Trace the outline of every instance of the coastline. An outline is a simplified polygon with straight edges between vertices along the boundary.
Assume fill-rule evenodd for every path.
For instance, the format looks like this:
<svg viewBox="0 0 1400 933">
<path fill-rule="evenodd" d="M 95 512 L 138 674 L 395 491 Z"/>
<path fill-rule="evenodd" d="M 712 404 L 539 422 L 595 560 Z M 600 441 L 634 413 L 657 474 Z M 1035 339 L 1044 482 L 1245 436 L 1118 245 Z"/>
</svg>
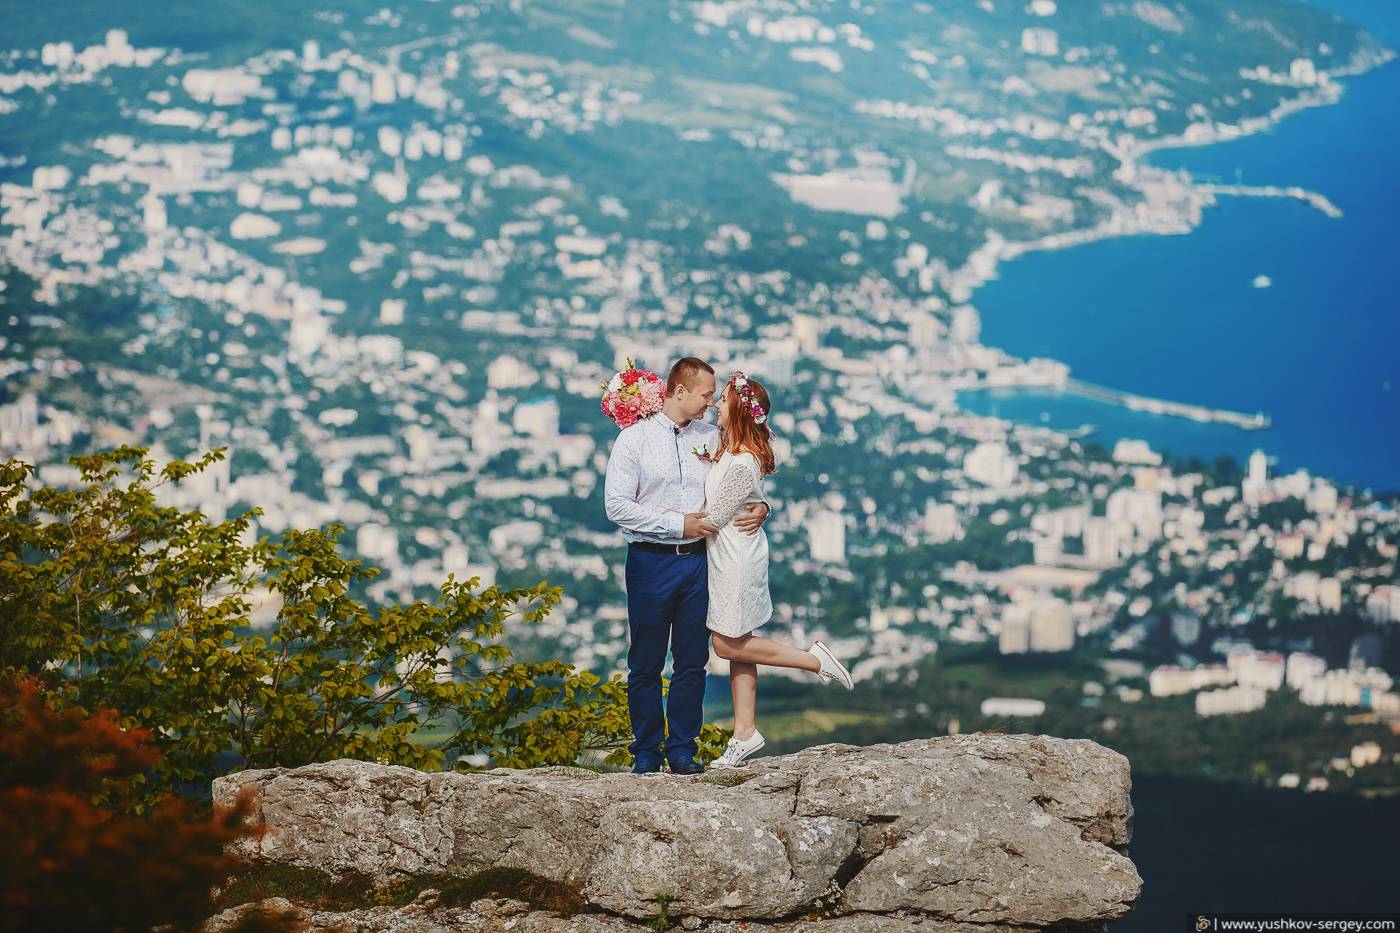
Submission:
<svg viewBox="0 0 1400 933">
<path fill-rule="evenodd" d="M 963 265 L 949 272 L 943 283 L 955 301 L 967 301 L 977 287 L 996 277 L 1000 263 L 1032 251 L 1064 249 L 1104 239 L 1145 234 L 1170 235 L 1191 233 L 1200 225 L 1202 209 L 1216 204 L 1215 194 L 1268 197 L 1284 196 L 1274 192 L 1283 190 L 1331 215 L 1327 208 L 1342 213 L 1323 195 L 1300 188 L 1294 189 L 1226 190 L 1245 186 L 1220 186 L 1193 180 L 1185 173 L 1155 168 L 1142 162 L 1142 158 L 1160 150 L 1199 148 L 1240 139 L 1268 131 L 1292 115 L 1308 109 L 1339 104 L 1346 93 L 1344 84 L 1330 83 L 1284 101 L 1264 115 L 1233 124 L 1194 124 L 1201 130 L 1136 142 L 1127 150 L 1103 149 L 1121 163 L 1115 174 L 1123 174 L 1137 182 L 1136 190 L 1147 198 L 1151 192 L 1144 190 L 1160 173 L 1180 182 L 1185 193 L 1199 195 L 1188 200 L 1191 209 L 1174 219 L 1159 217 L 1140 218 L 1136 209 L 1116 209 L 1106 220 L 1086 229 L 1063 231 L 1029 241 L 1009 241 L 994 233 Z M 1349 67 L 1320 72 L 1330 79 L 1360 77 L 1395 60 L 1400 54 L 1388 48 L 1373 56 L 1359 52 Z M 1149 181 L 1143 182 L 1141 172 L 1149 172 Z"/>
<path fill-rule="evenodd" d="M 963 265 L 945 275 L 944 285 L 953 301 L 974 306 L 973 295 L 978 288 L 999 277 L 1001 263 L 1029 253 L 1055 251 L 1090 243 L 1143 235 L 1185 235 L 1196 231 L 1203 222 L 1205 208 L 1218 206 L 1222 198 L 1263 198 L 1297 200 L 1333 220 L 1343 216 L 1342 210 L 1326 195 L 1298 186 L 1229 185 L 1195 180 L 1185 169 L 1162 169 L 1143 161 L 1154 152 L 1177 149 L 1199 149 L 1264 133 L 1298 112 L 1338 104 L 1346 98 L 1347 85 L 1333 79 L 1361 77 L 1398 59 L 1396 51 L 1383 46 L 1359 49 L 1347 66 L 1319 73 L 1326 82 L 1278 103 L 1268 113 L 1233 124 L 1195 124 L 1185 132 L 1119 149 L 1104 147 L 1120 164 L 1114 175 L 1141 194 L 1142 200 L 1132 205 L 1120 204 L 1104 219 L 1090 227 L 1059 232 L 1030 240 L 1010 241 L 993 232 Z M 1252 415 L 1140 395 L 1110 387 L 1085 383 L 1093 390 L 1086 397 L 1132 410 L 1183 417 L 1200 422 L 1224 423 L 1246 431 L 1269 427 L 1270 417 L 1262 411 Z M 1039 387 L 1062 394 L 1076 394 L 1067 387 Z M 988 347 L 1012 359 L 1021 359 L 988 343 Z M 1069 365 L 1052 359 L 1069 373 Z M 1068 377 L 1066 383 L 1080 382 Z"/>
</svg>

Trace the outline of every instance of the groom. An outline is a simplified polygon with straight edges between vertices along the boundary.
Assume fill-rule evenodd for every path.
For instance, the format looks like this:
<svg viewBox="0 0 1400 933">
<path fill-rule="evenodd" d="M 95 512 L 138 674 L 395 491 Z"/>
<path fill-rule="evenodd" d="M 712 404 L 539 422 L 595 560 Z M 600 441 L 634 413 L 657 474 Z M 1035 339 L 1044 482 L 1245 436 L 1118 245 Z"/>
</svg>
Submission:
<svg viewBox="0 0 1400 933">
<path fill-rule="evenodd" d="M 702 512 L 709 462 L 697 453 L 717 454 L 719 430 L 702 417 L 713 403 L 717 386 L 713 368 L 700 359 L 686 356 L 671 367 L 662 410 L 619 432 L 606 468 L 605 503 L 607 518 L 621 527 L 628 546 L 625 575 L 629 614 L 628 703 L 634 740 L 628 747 L 634 758 L 634 773 L 660 772 L 663 756 L 674 774 L 697 774 L 704 769 L 695 759 L 701 723 L 708 647 L 708 563 L 705 552 L 706 537 L 719 531 Z M 753 534 L 768 517 L 767 504 L 752 504 L 734 520 L 737 529 Z M 661 677 L 669 642 L 673 665 L 663 733 Z"/>
</svg>

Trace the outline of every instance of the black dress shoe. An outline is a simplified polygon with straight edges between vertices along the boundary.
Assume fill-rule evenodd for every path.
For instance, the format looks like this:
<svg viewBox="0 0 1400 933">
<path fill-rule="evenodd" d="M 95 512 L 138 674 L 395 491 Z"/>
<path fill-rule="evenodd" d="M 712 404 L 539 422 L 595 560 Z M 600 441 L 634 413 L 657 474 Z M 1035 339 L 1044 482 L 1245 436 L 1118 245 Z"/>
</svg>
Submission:
<svg viewBox="0 0 1400 933">
<path fill-rule="evenodd" d="M 639 761 L 634 764 L 631 773 L 640 774 L 659 773 L 661 770 L 661 761 Z"/>
<path fill-rule="evenodd" d="M 693 775 L 703 773 L 705 769 L 703 766 L 692 758 L 681 758 L 668 761 L 671 773 L 682 775 Z"/>
</svg>

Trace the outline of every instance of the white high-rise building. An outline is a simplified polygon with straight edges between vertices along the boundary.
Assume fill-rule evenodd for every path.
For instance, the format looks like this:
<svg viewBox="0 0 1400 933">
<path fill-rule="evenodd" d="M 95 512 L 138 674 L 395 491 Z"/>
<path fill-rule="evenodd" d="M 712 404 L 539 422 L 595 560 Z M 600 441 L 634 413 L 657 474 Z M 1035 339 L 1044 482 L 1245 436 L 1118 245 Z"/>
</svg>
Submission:
<svg viewBox="0 0 1400 933">
<path fill-rule="evenodd" d="M 1160 492 L 1142 489 L 1118 489 L 1108 496 L 1105 513 L 1110 521 L 1130 524 L 1136 537 L 1145 541 L 1153 541 L 1161 537 L 1163 520 Z"/>
<path fill-rule="evenodd" d="M 1296 574 L 1284 581 L 1284 594 L 1309 603 L 1317 603 L 1321 576 L 1313 571 L 1303 571 Z"/>
<path fill-rule="evenodd" d="M 358 528 L 356 534 L 356 550 L 367 559 L 387 564 L 397 564 L 399 559 L 399 543 L 397 531 L 392 527 L 375 523 L 365 523 Z"/>
<path fill-rule="evenodd" d="M 1328 514 L 1336 511 L 1338 502 L 1337 488 L 1324 480 L 1315 481 L 1305 498 L 1305 503 L 1309 511 L 1318 514 Z"/>
<path fill-rule="evenodd" d="M 1016 479 L 1018 469 L 1016 461 L 1004 443 L 988 441 L 980 443 L 967 454 L 963 462 L 963 470 L 969 478 L 984 485 L 996 488 L 1008 486 Z"/>
<path fill-rule="evenodd" d="M 934 315 L 924 312 L 919 312 L 910 318 L 908 330 L 908 338 L 910 346 L 920 349 L 930 349 L 937 345 L 941 329 L 938 319 Z"/>
<path fill-rule="evenodd" d="M 1368 617 L 1377 622 L 1400 622 L 1400 586 L 1382 585 L 1374 588 L 1367 598 L 1365 611 Z"/>
<path fill-rule="evenodd" d="M 1004 654 L 1014 654 L 1025 653 L 1031 649 L 1031 607 L 1024 603 L 1010 603 L 1004 609 L 1001 615 L 1001 629 L 999 637 L 999 653 Z"/>
<path fill-rule="evenodd" d="M 377 131 L 376 137 L 379 148 L 387 156 L 391 158 L 398 158 L 403 152 L 403 135 L 393 126 L 381 125 Z"/>
<path fill-rule="evenodd" d="M 325 343 L 330 331 L 329 320 L 315 311 L 308 313 L 298 313 L 293 316 L 290 325 L 288 337 L 288 357 L 293 361 L 300 361 L 308 359 Z"/>
<path fill-rule="evenodd" d="M 824 563 L 845 563 L 845 519 L 841 513 L 830 510 L 822 510 L 814 516 L 809 526 L 809 545 L 812 559 Z"/>
<path fill-rule="evenodd" d="M 1030 650 L 1037 652 L 1059 652 L 1071 650 L 1074 646 L 1075 628 L 1069 604 L 1059 599 L 1044 599 L 1032 604 L 1030 624 Z"/>
<path fill-rule="evenodd" d="M 954 340 L 965 343 L 972 343 L 976 341 L 980 333 L 980 319 L 975 309 L 967 305 L 963 305 L 954 309 L 952 316 L 951 336 Z"/>
<path fill-rule="evenodd" d="M 1341 584 L 1339 579 L 1335 577 L 1327 577 L 1320 580 L 1318 584 L 1317 601 L 1320 608 L 1326 611 L 1335 612 L 1341 612 Z"/>
<path fill-rule="evenodd" d="M 491 388 L 504 390 L 530 387 L 537 382 L 539 377 L 535 370 L 526 363 L 510 355 L 504 355 L 494 359 L 487 369 L 488 384 Z"/>
<path fill-rule="evenodd" d="M 1033 28 L 1027 28 L 1022 31 L 1021 42 L 1022 50 L 1028 54 L 1048 56 L 1057 56 L 1059 52 L 1059 37 L 1055 30 L 1038 27 Z"/>
<path fill-rule="evenodd" d="M 1120 560 L 1122 541 L 1119 524 L 1103 517 L 1089 517 L 1084 524 L 1083 541 L 1085 558 L 1089 561 L 1100 564 L 1112 564 Z"/>
<path fill-rule="evenodd" d="M 148 235 L 163 232 L 167 227 L 167 211 L 163 199 L 149 192 L 140 202 L 143 210 L 143 226 Z"/>
<path fill-rule="evenodd" d="M 444 577 L 448 574 L 455 574 L 458 580 L 470 579 L 470 554 L 469 547 L 463 542 L 454 542 L 444 547 L 441 556 L 441 561 Z"/>
<path fill-rule="evenodd" d="M 536 438 L 555 439 L 559 437 L 560 421 L 560 411 L 556 399 L 551 396 L 531 400 L 520 403 L 514 409 L 512 426 L 516 433 Z"/>
<path fill-rule="evenodd" d="M 521 520 L 498 526 L 487 535 L 492 552 L 499 554 L 513 548 L 522 548 L 535 546 L 543 540 L 543 526 L 539 521 Z"/>
<path fill-rule="evenodd" d="M 380 306 L 379 319 L 380 324 L 387 326 L 395 326 L 403 323 L 406 309 L 406 302 L 402 299 L 383 299 Z"/>
<path fill-rule="evenodd" d="M 392 104 L 396 98 L 394 75 L 389 71 L 381 69 L 374 72 L 371 82 L 371 98 L 375 104 Z"/>
<path fill-rule="evenodd" d="M 1086 504 L 1039 512 L 1032 517 L 1032 529 L 1053 539 L 1082 536 L 1085 522 L 1090 516 L 1090 507 Z"/>
<path fill-rule="evenodd" d="M 1278 653 L 1249 650 L 1234 650 L 1227 655 L 1227 668 L 1235 674 L 1236 680 L 1241 686 L 1255 688 L 1266 691 L 1277 689 L 1285 682 L 1285 658 Z"/>
<path fill-rule="evenodd" d="M 796 341 L 798 353 L 809 354 L 815 352 L 819 346 L 821 324 L 819 319 L 811 315 L 794 315 L 792 322 L 793 337 Z"/>
<path fill-rule="evenodd" d="M 1258 504 L 1268 486 L 1268 456 L 1260 449 L 1256 449 L 1251 455 L 1248 461 L 1247 474 L 1242 484 L 1242 498 L 1248 504 Z"/>
<path fill-rule="evenodd" d="M 1033 550 L 1033 563 L 1042 566 L 1051 566 L 1057 564 L 1063 557 L 1063 540 L 1059 538 L 1037 538 L 1032 542 Z"/>
<path fill-rule="evenodd" d="M 953 540 L 961 535 L 962 531 L 956 507 L 947 503 L 939 503 L 931 498 L 926 505 L 924 527 L 926 538 L 935 543 L 942 543 Z"/>
<path fill-rule="evenodd" d="M 38 398 L 36 394 L 29 392 L 22 395 L 14 402 L 0 406 L 0 450 L 11 452 L 26 446 L 38 424 L 39 409 Z"/>
<path fill-rule="evenodd" d="M 1326 671 L 1327 667 L 1324 659 L 1318 656 L 1299 651 L 1293 651 L 1287 657 L 1285 665 L 1287 686 L 1295 690 L 1302 690 L 1307 683 L 1322 676 Z"/>
</svg>

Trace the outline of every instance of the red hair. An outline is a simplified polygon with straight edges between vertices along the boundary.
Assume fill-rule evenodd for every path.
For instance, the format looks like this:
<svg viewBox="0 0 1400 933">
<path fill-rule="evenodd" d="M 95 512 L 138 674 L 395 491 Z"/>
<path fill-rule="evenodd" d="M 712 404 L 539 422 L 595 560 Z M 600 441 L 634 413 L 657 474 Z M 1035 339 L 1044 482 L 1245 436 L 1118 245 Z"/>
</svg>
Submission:
<svg viewBox="0 0 1400 933">
<path fill-rule="evenodd" d="M 743 404 L 731 380 L 723 398 L 726 409 L 726 419 L 723 448 L 736 454 L 746 452 L 753 454 L 759 465 L 762 474 L 767 475 L 776 472 L 776 463 L 771 443 L 771 433 L 766 423 L 760 424 L 755 421 L 747 405 Z M 766 415 L 771 412 L 770 397 L 763 385 L 751 377 L 746 377 L 750 391 Z"/>
</svg>

